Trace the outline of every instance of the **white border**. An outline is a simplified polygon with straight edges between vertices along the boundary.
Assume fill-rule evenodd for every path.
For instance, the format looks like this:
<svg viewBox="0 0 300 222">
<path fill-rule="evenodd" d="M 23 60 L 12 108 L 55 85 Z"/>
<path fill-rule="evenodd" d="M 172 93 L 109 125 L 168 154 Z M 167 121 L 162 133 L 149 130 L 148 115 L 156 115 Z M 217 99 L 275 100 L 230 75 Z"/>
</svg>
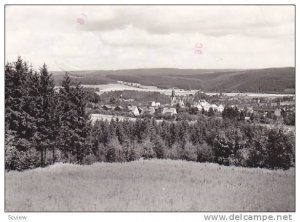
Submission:
<svg viewBox="0 0 300 222">
<path fill-rule="evenodd" d="M 2 32 L 1 35 L 1 45 L 2 51 L 0 59 L 1 61 L 1 66 L 2 73 L 0 81 L 0 85 L 1 91 L 0 98 L 2 106 L 1 107 L 0 117 L 1 121 L 0 128 L 1 133 L 0 136 L 1 147 L 0 156 L 1 161 L 0 168 L 1 173 L 0 180 L 0 190 L 3 195 L 3 199 L 0 200 L 0 206 L 1 212 L 0 221 L 14 221 L 8 219 L 8 215 L 24 215 L 28 217 L 26 221 L 35 222 L 43 221 L 47 222 L 60 221 L 76 221 L 80 222 L 85 221 L 143 221 L 147 222 L 160 221 L 170 221 L 174 222 L 191 221 L 204 221 L 203 214 L 205 213 L 5 213 L 4 210 L 4 144 L 4 125 L 5 121 L 4 116 L 4 16 L 1 12 L 0 23 Z M 4 12 L 4 5 L 7 4 L 295 4 L 297 13 L 297 0 L 228 0 L 205 0 L 201 1 L 193 0 L 175 0 L 171 1 L 165 0 L 154 0 L 150 1 L 128 0 L 124 1 L 108 0 L 97 1 L 91 0 L 75 0 L 69 1 L 51 0 L 45 0 L 42 2 L 39 0 L 22 1 L 22 0 L 5 0 L 0 3 L 2 7 L 1 11 Z M 298 87 L 300 81 L 296 73 L 296 126 L 298 125 L 300 113 L 297 104 L 300 104 L 300 99 Z M 299 197 L 298 186 L 300 181 L 299 178 L 299 173 L 296 168 L 296 195 L 296 212 L 300 211 L 298 200 L 299 202 Z M 299 213 L 290 213 L 294 216 L 292 221 L 300 221 Z M 296 15 L 297 21 L 296 33 L 299 28 L 299 16 Z M 296 129 L 296 139 L 300 138 L 299 131 Z M 299 143 L 298 139 L 296 141 L 296 153 L 298 157 L 298 154 L 297 148 Z M 300 49 L 296 43 L 296 53 Z M 298 61 L 296 61 L 296 67 L 300 67 Z M 296 166 L 298 162 L 296 156 Z M 229 215 L 232 213 L 225 213 Z"/>
</svg>

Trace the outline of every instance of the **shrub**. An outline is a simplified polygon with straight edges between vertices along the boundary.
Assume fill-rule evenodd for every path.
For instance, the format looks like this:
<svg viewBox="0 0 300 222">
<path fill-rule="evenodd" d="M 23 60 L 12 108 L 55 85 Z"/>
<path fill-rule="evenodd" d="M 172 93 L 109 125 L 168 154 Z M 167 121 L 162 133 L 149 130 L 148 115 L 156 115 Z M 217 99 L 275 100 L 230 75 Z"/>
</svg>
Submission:
<svg viewBox="0 0 300 222">
<path fill-rule="evenodd" d="M 177 160 L 175 159 L 180 159 L 180 155 L 179 152 L 181 148 L 181 145 L 177 142 L 175 142 L 171 147 L 171 148 L 166 149 L 166 158 L 172 159 Z"/>
<path fill-rule="evenodd" d="M 97 156 L 97 161 L 104 162 L 106 161 L 106 150 L 107 152 L 106 148 L 103 143 L 99 143 L 97 149 L 98 147 L 97 152 L 96 158 Z"/>
<path fill-rule="evenodd" d="M 236 166 L 238 166 L 247 167 L 248 165 L 247 166 L 247 161 L 249 158 L 249 150 L 245 148 L 238 150 L 236 154 Z"/>
<path fill-rule="evenodd" d="M 248 162 L 247 161 L 249 157 L 249 150 L 247 149 L 239 149 L 241 150 L 237 150 L 236 154 L 231 154 L 228 159 L 229 165 L 234 166 L 241 166 L 246 167 L 248 166 Z"/>
<path fill-rule="evenodd" d="M 6 170 L 15 170 L 22 171 L 26 169 L 32 169 L 38 167 L 40 163 L 39 160 L 39 153 L 33 148 L 31 148 L 26 151 L 21 151 L 17 150 L 14 146 L 6 146 L 5 157 L 5 166 Z"/>
<path fill-rule="evenodd" d="M 109 162 L 124 162 L 125 160 L 125 156 L 122 148 L 120 144 L 118 139 L 115 137 L 111 139 L 111 141 L 107 144 L 106 153 L 106 161 Z"/>
<path fill-rule="evenodd" d="M 153 147 L 155 154 L 157 158 L 165 158 L 166 154 L 166 147 L 164 141 L 159 137 L 157 137 L 154 141 L 154 147 Z"/>
<path fill-rule="evenodd" d="M 249 151 L 248 159 L 246 160 L 247 164 L 247 166 L 252 167 L 258 167 L 263 168 L 261 167 L 266 167 L 267 151 L 267 137 L 263 135 L 255 135 L 256 138 L 255 138 L 251 144 L 248 145 L 252 146 L 248 149 Z"/>
<path fill-rule="evenodd" d="M 267 154 L 266 165 L 268 168 L 275 169 L 279 168 L 283 169 L 287 169 L 292 165 L 294 144 L 290 141 L 292 141 L 291 136 L 290 134 L 285 134 L 282 129 L 270 129 L 268 133 L 268 143 L 266 147 L 267 149 Z"/>
<path fill-rule="evenodd" d="M 97 162 L 97 157 L 93 154 L 89 154 L 85 156 L 84 155 L 82 162 L 82 164 L 85 164 L 90 165 L 96 162 Z"/>
<path fill-rule="evenodd" d="M 218 135 L 217 136 L 214 141 L 214 149 L 215 161 L 220 164 L 227 165 L 229 165 L 229 161 L 230 155 L 234 154 L 233 153 L 232 144 L 230 140 L 225 134 L 226 133 L 222 133 Z"/>
<path fill-rule="evenodd" d="M 15 141 L 15 137 L 11 131 L 8 131 L 5 136 L 5 169 L 8 170 L 16 170 L 21 171 L 27 169 L 31 169 L 39 166 L 40 162 L 39 161 L 39 153 L 33 148 L 28 146 L 29 141 L 25 140 L 21 140 Z M 15 144 L 26 144 L 26 146 L 20 146 L 23 150 L 19 150 Z"/>
<path fill-rule="evenodd" d="M 205 143 L 203 144 L 202 144 L 198 146 L 197 155 L 197 161 L 202 162 L 211 162 L 215 159 L 212 147 Z"/>
<path fill-rule="evenodd" d="M 128 148 L 128 152 L 127 161 L 132 161 L 140 159 L 141 155 L 140 157 L 140 151 L 138 147 L 138 145 L 136 141 L 135 141 L 131 143 L 130 143 Z"/>
<path fill-rule="evenodd" d="M 183 147 L 181 150 L 180 155 L 181 159 L 191 161 L 197 161 L 197 147 L 190 142 L 187 142 Z"/>
<path fill-rule="evenodd" d="M 156 157 L 156 153 L 154 151 L 154 145 L 150 140 L 149 138 L 147 139 L 141 144 L 142 148 L 142 152 L 141 156 L 146 159 L 148 159 L 155 158 Z"/>
</svg>

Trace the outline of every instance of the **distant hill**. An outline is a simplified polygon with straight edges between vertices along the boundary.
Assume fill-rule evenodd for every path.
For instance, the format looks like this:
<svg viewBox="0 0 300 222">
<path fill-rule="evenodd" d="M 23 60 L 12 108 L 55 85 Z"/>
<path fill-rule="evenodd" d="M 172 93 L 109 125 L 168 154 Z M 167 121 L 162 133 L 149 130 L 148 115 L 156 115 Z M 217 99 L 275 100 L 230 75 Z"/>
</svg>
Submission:
<svg viewBox="0 0 300 222">
<path fill-rule="evenodd" d="M 293 93 L 295 89 L 295 68 L 291 67 L 284 68 L 270 68 L 262 69 L 240 70 L 229 69 L 225 70 L 211 69 L 177 69 L 167 68 L 145 69 L 119 70 L 106 71 L 102 70 L 86 71 L 75 71 L 69 72 L 73 79 L 79 81 L 83 84 L 101 84 L 114 83 L 119 80 L 123 81 L 140 83 L 144 85 L 152 85 L 164 88 L 173 88 L 171 87 L 186 89 L 199 89 L 210 92 L 250 92 L 273 93 L 284 93 L 286 92 Z M 62 80 L 64 73 L 60 72 L 53 72 L 54 79 L 56 84 L 60 84 Z"/>
</svg>

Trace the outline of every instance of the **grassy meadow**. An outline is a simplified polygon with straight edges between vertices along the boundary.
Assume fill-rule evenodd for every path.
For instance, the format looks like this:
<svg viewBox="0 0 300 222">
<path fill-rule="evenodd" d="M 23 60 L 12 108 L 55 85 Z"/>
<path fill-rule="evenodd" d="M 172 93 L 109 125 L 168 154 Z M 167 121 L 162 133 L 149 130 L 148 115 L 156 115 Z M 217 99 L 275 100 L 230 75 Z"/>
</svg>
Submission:
<svg viewBox="0 0 300 222">
<path fill-rule="evenodd" d="M 126 163 L 98 163 L 86 166 L 67 164 L 56 164 L 52 166 L 19 172 L 11 171 L 5 173 L 5 211 L 12 211 L 295 211 L 295 170 L 291 169 L 287 171 L 274 171 L 263 169 L 256 169 L 220 166 L 216 164 L 154 159 L 155 160 L 142 160 Z"/>
</svg>

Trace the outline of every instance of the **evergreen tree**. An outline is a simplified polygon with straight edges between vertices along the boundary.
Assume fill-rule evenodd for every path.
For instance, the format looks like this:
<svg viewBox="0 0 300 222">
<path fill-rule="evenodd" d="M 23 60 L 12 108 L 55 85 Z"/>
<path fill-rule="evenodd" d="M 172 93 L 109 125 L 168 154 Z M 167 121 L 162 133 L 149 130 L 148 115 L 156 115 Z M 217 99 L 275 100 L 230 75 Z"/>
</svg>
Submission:
<svg viewBox="0 0 300 222">
<path fill-rule="evenodd" d="M 124 162 L 126 159 L 124 152 L 120 144 L 118 139 L 115 136 L 108 144 L 106 148 L 107 149 L 106 154 L 106 161 L 111 162 Z"/>
<path fill-rule="evenodd" d="M 37 129 L 33 139 L 37 146 L 37 150 L 41 153 L 40 165 L 43 166 L 45 165 L 46 152 L 50 145 L 54 146 L 53 141 L 55 141 L 55 135 L 57 131 L 55 126 L 56 122 L 55 119 L 56 103 L 54 95 L 54 85 L 53 81 L 52 76 L 48 71 L 46 65 L 44 64 L 40 71 L 39 75 L 37 88 L 38 92 L 37 99 L 35 102 L 36 108 L 34 109 Z M 37 78 L 35 75 L 33 78 Z"/>
<path fill-rule="evenodd" d="M 246 112 L 242 111 L 240 113 L 239 121 L 245 121 L 245 113 Z"/>
<path fill-rule="evenodd" d="M 67 72 L 62 83 L 62 87 L 59 94 L 60 96 L 60 101 L 59 108 L 60 112 L 59 116 L 61 124 L 59 132 L 59 143 L 62 150 L 65 156 L 68 160 L 72 162 L 74 158 L 77 163 L 82 163 L 83 156 L 90 152 L 88 149 L 84 149 L 85 147 L 85 140 L 89 134 L 90 128 L 89 124 L 86 119 L 85 110 L 86 101 L 84 92 L 79 84 L 73 85 L 70 78 Z"/>
<path fill-rule="evenodd" d="M 141 156 L 146 159 L 156 158 L 154 157 L 156 157 L 156 153 L 154 151 L 154 143 L 148 138 L 146 139 L 145 139 L 141 145 L 142 147 L 142 152 Z"/>
<path fill-rule="evenodd" d="M 210 107 L 208 112 L 208 116 L 211 117 L 215 115 L 214 110 L 213 111 L 212 107 Z"/>
<path fill-rule="evenodd" d="M 155 155 L 156 157 L 161 159 L 165 158 L 166 155 L 165 150 L 166 152 L 166 147 L 164 142 L 161 138 L 160 136 L 156 136 L 154 140 L 153 141 L 154 145 L 153 149 L 155 153 Z"/>
</svg>

